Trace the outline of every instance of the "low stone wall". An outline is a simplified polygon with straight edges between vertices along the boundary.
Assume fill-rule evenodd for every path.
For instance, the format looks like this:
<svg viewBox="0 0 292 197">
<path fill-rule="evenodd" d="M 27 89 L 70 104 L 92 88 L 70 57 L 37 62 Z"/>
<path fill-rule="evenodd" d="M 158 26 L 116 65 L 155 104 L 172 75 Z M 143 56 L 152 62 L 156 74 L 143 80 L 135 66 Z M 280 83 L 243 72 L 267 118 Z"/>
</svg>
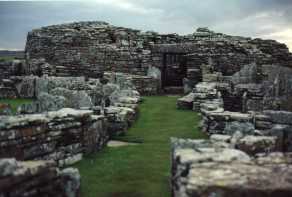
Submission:
<svg viewBox="0 0 292 197">
<path fill-rule="evenodd" d="M 78 169 L 70 168 L 64 169 L 62 170 L 57 167 L 56 163 L 49 161 L 36 161 L 20 162 L 13 159 L 0 159 L 0 197 L 15 197 L 20 196 L 33 197 L 37 196 L 38 197 L 52 196 L 57 197 L 80 197 L 80 177 Z"/>
<path fill-rule="evenodd" d="M 102 148 L 106 143 L 108 139 L 108 135 L 106 126 L 107 124 L 104 116 L 95 116 L 92 111 L 91 111 L 65 108 L 59 111 L 49 112 L 41 114 L 26 115 L 20 116 L 2 116 L 0 120 L 0 158 L 14 157 L 19 160 L 38 160 L 42 159 L 47 160 L 54 160 L 61 166 L 71 164 L 82 159 L 83 153 L 88 153 L 96 151 Z"/>
<path fill-rule="evenodd" d="M 3 89 L 0 93 L 0 98 L 36 98 L 41 92 L 49 93 L 56 88 L 65 88 L 71 90 L 89 90 L 90 88 L 84 77 L 47 77 L 27 76 L 11 76 L 10 78 L 6 79 L 7 83 L 1 88 Z M 13 93 L 8 92 L 14 92 Z M 9 95 L 12 94 L 12 96 Z"/>
<path fill-rule="evenodd" d="M 202 130 L 209 135 L 216 134 L 220 134 L 232 136 L 238 132 L 243 136 L 248 135 L 273 136 L 277 138 L 277 150 L 284 152 L 292 152 L 292 138 L 291 134 L 292 128 L 292 112 L 282 111 L 264 111 L 261 113 L 248 113 L 230 112 L 226 111 L 222 112 L 214 112 L 210 111 L 202 110 Z"/>
<path fill-rule="evenodd" d="M 107 117 L 108 123 L 108 131 L 110 135 L 111 136 L 118 135 L 122 135 L 126 133 L 127 131 L 137 119 L 139 114 L 138 106 L 137 104 L 133 104 L 130 106 L 125 107 L 124 104 L 120 103 L 120 105 L 105 108 L 105 116 Z"/>
<path fill-rule="evenodd" d="M 291 154 L 274 153 L 266 154 L 259 154 L 255 157 L 248 156 L 247 154 L 239 150 L 224 147 L 219 143 L 213 143 L 207 140 L 181 140 L 173 139 L 172 144 L 172 197 L 179 197 L 208 196 L 232 197 L 253 196 L 267 196 L 271 197 L 288 196 L 292 196 L 292 185 L 289 177 L 292 175 L 292 165 Z"/>
</svg>

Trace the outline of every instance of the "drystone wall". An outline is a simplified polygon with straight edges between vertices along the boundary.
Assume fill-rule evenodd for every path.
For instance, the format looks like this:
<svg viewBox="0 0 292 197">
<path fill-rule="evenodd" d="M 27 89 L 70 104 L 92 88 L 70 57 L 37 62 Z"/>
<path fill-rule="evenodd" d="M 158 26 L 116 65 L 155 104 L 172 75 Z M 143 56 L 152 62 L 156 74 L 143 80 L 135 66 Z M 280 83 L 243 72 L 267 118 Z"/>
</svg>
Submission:
<svg viewBox="0 0 292 197">
<path fill-rule="evenodd" d="M 33 62 L 43 58 L 48 64 L 46 73 L 59 76 L 72 76 L 89 75 L 96 78 L 100 72 L 104 70 L 136 74 L 145 74 L 151 62 L 151 52 L 149 50 L 152 43 L 177 42 L 183 39 L 176 35 L 167 35 L 161 36 L 153 32 L 148 32 L 144 33 L 136 30 L 120 27 L 116 27 L 104 22 L 82 22 L 78 23 L 74 23 L 61 25 L 57 25 L 46 27 L 29 32 L 27 39 L 26 54 L 30 68 L 32 72 L 42 67 L 42 66 Z"/>
<path fill-rule="evenodd" d="M 25 69 L 27 68 L 24 60 L 9 60 L 1 61 L 0 59 L 0 74 L 1 72 L 0 80 L 2 79 L 6 79 L 10 77 L 11 76 L 18 76 L 23 75 L 27 72 L 26 71 Z"/>
<path fill-rule="evenodd" d="M 202 126 L 202 130 L 209 135 L 218 134 L 232 136 L 239 133 L 239 138 L 247 135 L 254 136 L 266 136 L 275 137 L 276 141 L 277 151 L 284 152 L 292 152 L 291 129 L 291 124 L 292 125 L 290 120 L 291 116 L 291 112 L 281 111 L 265 111 L 262 113 L 251 113 L 247 114 L 235 112 L 224 112 L 220 113 L 203 111 L 203 119 L 201 124 Z"/>
<path fill-rule="evenodd" d="M 245 113 L 249 111 L 253 111 L 260 112 L 264 110 L 286 110 L 290 112 L 291 108 L 292 88 L 291 90 L 292 73 L 292 69 L 288 67 L 273 65 L 258 65 L 254 63 L 243 66 L 242 69 L 231 76 L 224 75 L 220 72 L 210 72 L 210 65 L 202 67 L 203 75 L 202 82 L 197 83 L 191 93 L 187 96 L 178 100 L 178 108 L 184 108 L 193 109 L 196 111 L 200 111 L 200 106 L 207 102 L 212 102 L 221 99 L 222 101 L 222 108 L 224 105 L 224 110 L 229 111 L 241 112 Z"/>
<path fill-rule="evenodd" d="M 199 81 L 202 76 L 200 71 L 202 65 L 211 65 L 214 72 L 220 72 L 224 75 L 230 76 L 241 70 L 243 66 L 254 62 L 260 65 L 264 64 L 291 67 L 292 65 L 292 56 L 286 46 L 275 41 L 269 40 L 253 39 L 216 33 L 205 28 L 200 28 L 193 34 L 182 36 L 175 34 L 162 35 L 154 32 L 143 32 L 127 28 L 116 27 L 104 22 L 81 22 L 68 24 L 49 26 L 34 30 L 28 33 L 26 48 L 26 57 L 31 74 L 41 72 L 41 73 L 56 76 L 85 76 L 96 77 L 101 75 L 104 70 L 108 71 L 128 73 L 140 75 L 147 75 L 149 70 L 154 67 L 163 72 L 165 61 L 165 54 L 179 54 L 185 57 L 187 72 L 185 77 L 188 78 L 188 83 L 192 88 Z"/>
<path fill-rule="evenodd" d="M 5 197 L 16 197 L 20 196 L 35 197 L 35 196 L 42 197 L 48 196 L 61 197 L 80 197 L 80 175 L 78 169 L 70 168 L 63 169 L 59 169 L 54 162 L 50 161 L 31 161 L 21 162 L 14 159 L 0 159 L 0 196 Z"/>
<path fill-rule="evenodd" d="M 97 151 L 103 147 L 107 142 L 109 136 L 107 132 L 107 124 L 104 116 L 100 116 L 94 115 L 92 111 L 84 110 L 77 110 L 66 108 L 58 111 L 39 114 L 12 116 L 2 116 L 0 119 L 0 158 L 8 158 L 13 157 L 19 160 L 55 160 L 60 166 L 72 164 L 82 159 L 83 154 Z"/>
<path fill-rule="evenodd" d="M 290 196 L 292 187 L 287 175 L 291 169 L 291 153 L 292 147 L 291 134 L 291 112 L 285 111 L 291 109 L 291 68 L 274 64 L 275 59 L 270 59 L 262 65 L 258 62 L 245 65 L 238 71 L 231 75 L 217 70 L 214 64 L 209 63 L 201 67 L 202 77 L 202 82 L 197 83 L 191 93 L 179 99 L 176 106 L 181 109 L 192 109 L 201 114 L 202 120 L 199 125 L 200 129 L 207 134 L 209 140 L 183 140 L 177 139 L 173 140 L 172 169 L 172 188 L 173 196 L 215 196 L 219 195 L 223 197 L 232 196 Z M 281 181 L 277 179 L 281 173 Z"/>
</svg>

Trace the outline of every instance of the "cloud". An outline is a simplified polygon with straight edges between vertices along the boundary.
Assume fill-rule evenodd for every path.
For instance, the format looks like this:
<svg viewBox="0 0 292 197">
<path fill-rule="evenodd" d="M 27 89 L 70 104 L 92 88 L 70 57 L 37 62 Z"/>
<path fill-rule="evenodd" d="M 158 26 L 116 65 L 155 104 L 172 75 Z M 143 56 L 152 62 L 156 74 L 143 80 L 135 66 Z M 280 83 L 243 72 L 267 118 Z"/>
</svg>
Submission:
<svg viewBox="0 0 292 197">
<path fill-rule="evenodd" d="M 110 6 L 120 8 L 120 9 L 139 14 L 149 14 L 155 12 L 160 12 L 163 10 L 159 9 L 156 9 L 152 8 L 148 9 L 139 5 L 140 4 L 136 4 L 133 2 L 131 2 L 127 0 L 96 0 L 92 1 L 88 1 L 89 4 L 98 4 Z"/>
<path fill-rule="evenodd" d="M 58 2 L 54 1 L 48 2 L 41 1 L 35 2 L 0 2 L 0 47 L 5 48 L 23 48 L 27 32 L 34 28 L 42 26 L 67 22 L 91 20 L 102 20 L 116 25 L 145 30 L 153 30 L 162 33 L 171 33 L 188 34 L 194 32 L 197 27 L 206 26 L 219 32 L 235 35 L 254 37 L 273 38 L 285 43 L 292 47 L 289 27 L 292 27 L 292 0 L 190 0 L 90 0 L 84 0 L 82 1 L 68 1 Z"/>
<path fill-rule="evenodd" d="M 19 51 L 23 51 L 23 49 L 15 48 L 16 49 L 12 48 L 0 48 L 1 52 L 2 50 L 6 50 Z"/>
<path fill-rule="evenodd" d="M 273 39 L 283 43 L 286 43 L 292 53 L 292 28 L 286 27 L 288 28 L 284 29 L 281 31 L 276 32 L 265 35 L 263 35 L 263 38 L 269 39 Z"/>
</svg>

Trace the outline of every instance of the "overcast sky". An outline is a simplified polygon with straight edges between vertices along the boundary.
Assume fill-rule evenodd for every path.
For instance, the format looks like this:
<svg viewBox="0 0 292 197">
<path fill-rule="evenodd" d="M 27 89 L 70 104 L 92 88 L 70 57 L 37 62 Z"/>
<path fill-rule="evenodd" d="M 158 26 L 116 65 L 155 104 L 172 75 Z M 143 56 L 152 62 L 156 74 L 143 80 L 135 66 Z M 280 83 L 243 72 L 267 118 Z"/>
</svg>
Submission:
<svg viewBox="0 0 292 197">
<path fill-rule="evenodd" d="M 197 27 L 208 27 L 213 30 L 227 34 L 254 37 L 259 37 L 267 39 L 275 39 L 288 45 L 292 52 L 292 0 L 96 0 L 86 1 L 65 1 L 61 2 L 29 1 L 21 2 L 5 1 L 0 1 L 0 49 L 24 49 L 27 32 L 34 28 L 49 25 L 67 22 L 95 20 L 105 21 L 115 25 L 129 27 L 144 30 L 151 30 L 163 33 L 171 33 L 188 34 L 194 32 Z"/>
</svg>

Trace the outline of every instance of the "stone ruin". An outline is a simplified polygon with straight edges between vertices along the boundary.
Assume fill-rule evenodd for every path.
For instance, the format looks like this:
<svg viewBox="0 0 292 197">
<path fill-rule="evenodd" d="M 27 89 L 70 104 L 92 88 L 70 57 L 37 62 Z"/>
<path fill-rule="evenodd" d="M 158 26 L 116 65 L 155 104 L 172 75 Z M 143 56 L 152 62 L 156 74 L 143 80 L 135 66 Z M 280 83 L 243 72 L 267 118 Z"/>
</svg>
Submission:
<svg viewBox="0 0 292 197">
<path fill-rule="evenodd" d="M 206 134 L 208 139 L 202 140 L 194 140 L 172 139 L 172 196 L 177 197 L 206 196 L 231 196 L 235 197 L 250 196 L 292 196 L 292 190 L 290 176 L 292 164 L 291 159 L 292 142 L 291 137 L 292 114 L 291 109 L 292 65 L 290 60 L 291 54 L 287 53 L 273 58 L 271 52 L 269 57 L 264 55 L 268 51 L 276 51 L 275 45 L 269 47 L 262 43 L 253 52 L 260 50 L 261 55 L 254 57 L 241 65 L 235 63 L 232 69 L 227 67 L 223 70 L 218 70 L 218 66 L 211 56 L 209 62 L 200 66 L 201 78 L 192 88 L 186 87 L 190 93 L 183 97 L 178 99 L 177 104 L 178 109 L 188 109 L 200 113 L 202 119 L 198 127 Z M 259 44 L 258 39 L 250 42 Z"/>
<path fill-rule="evenodd" d="M 261 153 L 250 156 L 244 152 L 244 147 L 230 148 L 240 142 L 230 143 L 228 136 L 215 136 L 210 140 L 188 140 L 172 139 L 172 196 L 186 197 L 190 196 L 194 197 L 209 196 L 228 196 L 237 197 L 250 196 L 254 197 L 267 196 L 283 196 L 287 197 L 292 195 L 291 184 L 292 163 L 291 162 L 291 153 L 284 154 L 279 152 L 269 153 Z"/>
<path fill-rule="evenodd" d="M 114 26 L 104 22 L 79 22 L 66 24 L 49 26 L 33 30 L 28 33 L 25 51 L 25 63 L 22 67 L 23 72 L 13 72 L 19 75 L 27 75 L 69 77 L 101 78 L 104 72 L 120 72 L 135 75 L 139 90 L 144 94 L 154 94 L 158 92 L 175 93 L 189 92 L 194 88 L 197 83 L 202 81 L 204 76 L 204 80 L 212 80 L 226 76 L 231 76 L 240 71 L 244 66 L 255 63 L 260 71 L 262 65 L 272 65 L 277 66 L 290 67 L 292 62 L 292 57 L 286 45 L 270 40 L 255 39 L 236 36 L 232 36 L 214 32 L 206 28 L 199 28 L 192 34 L 182 36 L 177 34 L 161 34 L 154 32 L 144 32 L 128 28 Z"/>
<path fill-rule="evenodd" d="M 26 51 L 27 69 L 28 73 L 38 73 L 42 75 L 46 74 L 50 76 L 82 76 L 95 77 L 102 76 L 102 71 L 107 71 L 127 73 L 138 75 L 151 76 L 159 80 L 160 88 L 165 91 L 174 92 L 181 92 L 183 85 L 186 91 L 190 91 L 194 87 L 196 83 L 201 81 L 203 76 L 202 72 L 207 72 L 207 69 L 200 68 L 204 65 L 210 65 L 210 74 L 204 76 L 210 79 L 219 77 L 218 74 L 222 73 L 223 76 L 231 76 L 242 69 L 246 65 L 253 63 L 260 65 L 272 65 L 288 67 L 292 64 L 292 56 L 285 45 L 272 40 L 266 40 L 246 38 L 237 36 L 231 36 L 220 33 L 216 33 L 205 28 L 198 28 L 196 32 L 192 34 L 183 36 L 175 34 L 170 34 L 164 35 L 153 32 L 142 32 L 138 30 L 113 26 L 107 23 L 101 22 L 82 22 L 62 25 L 57 25 L 40 28 L 29 32 L 27 39 Z"/>
<path fill-rule="evenodd" d="M 45 196 L 46 191 L 53 196 L 79 196 L 80 176 L 78 170 L 70 168 L 59 169 L 59 167 L 72 164 L 80 160 L 84 154 L 100 150 L 112 136 L 125 133 L 136 119 L 139 112 L 138 107 L 142 95 L 184 93 L 188 95 L 178 100 L 177 104 L 179 109 L 190 109 L 201 113 L 202 121 L 200 127 L 210 138 L 205 140 L 190 140 L 172 139 L 172 193 L 174 197 L 205 196 L 291 196 L 292 187 L 290 182 L 292 146 L 290 132 L 292 124 L 291 119 L 292 55 L 285 45 L 272 40 L 254 39 L 217 33 L 205 28 L 199 28 L 192 34 L 183 36 L 175 34 L 160 34 L 113 26 L 104 22 L 80 22 L 45 27 L 28 32 L 24 61 L 0 62 L 0 98 L 31 98 L 34 102 L 19 106 L 16 116 L 4 112 L 0 120 L 0 159 L 0 188 L 4 185 L 5 189 L 0 189 L 0 196 L 18 196 L 21 192 L 28 196 Z M 10 181 L 16 184 L 5 187 Z"/>
<path fill-rule="evenodd" d="M 5 197 L 8 196 L 46 196 L 67 197 L 78 196 L 79 192 L 80 184 L 80 176 L 78 170 L 73 168 L 59 169 L 54 162 L 48 161 L 31 161 L 21 162 L 14 159 L 0 159 L 0 195 Z"/>
</svg>

